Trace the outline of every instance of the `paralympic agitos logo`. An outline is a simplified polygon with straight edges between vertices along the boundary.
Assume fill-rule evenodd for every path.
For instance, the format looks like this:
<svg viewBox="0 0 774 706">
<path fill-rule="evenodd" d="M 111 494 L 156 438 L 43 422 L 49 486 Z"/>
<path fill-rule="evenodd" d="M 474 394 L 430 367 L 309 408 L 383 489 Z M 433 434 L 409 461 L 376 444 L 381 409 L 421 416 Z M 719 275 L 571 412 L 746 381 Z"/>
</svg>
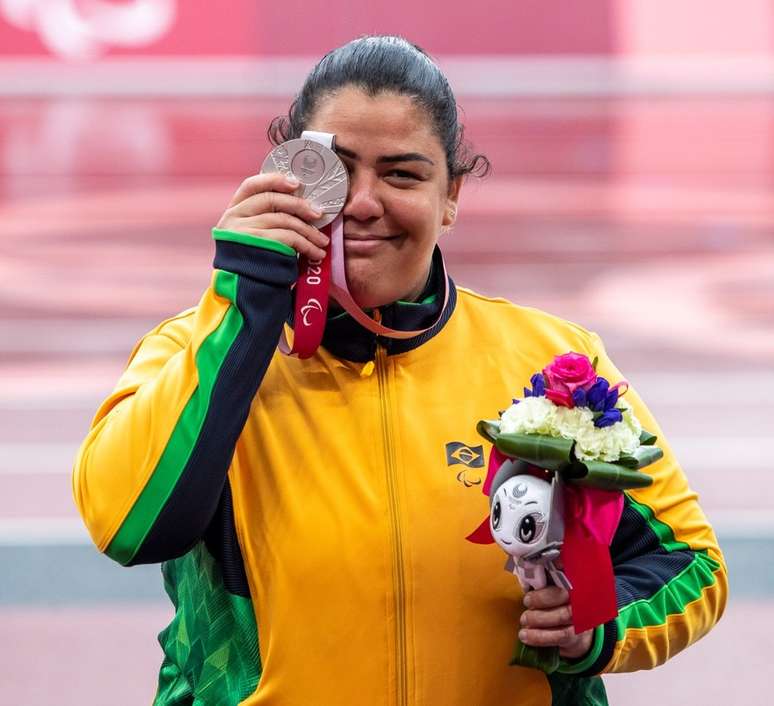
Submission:
<svg viewBox="0 0 774 706">
<path fill-rule="evenodd" d="M 472 469 L 484 468 L 484 455 L 483 446 L 479 445 L 475 446 L 471 446 L 461 442 L 450 442 L 445 445 L 447 466 L 461 465 L 465 467 L 457 473 L 456 479 L 467 487 L 471 487 L 482 483 L 481 473 L 476 473 Z"/>
<path fill-rule="evenodd" d="M 312 325 L 309 319 L 313 311 L 322 312 L 322 304 L 315 298 L 310 298 L 305 305 L 301 306 L 300 312 L 302 316 L 303 326 L 308 326 Z"/>
</svg>

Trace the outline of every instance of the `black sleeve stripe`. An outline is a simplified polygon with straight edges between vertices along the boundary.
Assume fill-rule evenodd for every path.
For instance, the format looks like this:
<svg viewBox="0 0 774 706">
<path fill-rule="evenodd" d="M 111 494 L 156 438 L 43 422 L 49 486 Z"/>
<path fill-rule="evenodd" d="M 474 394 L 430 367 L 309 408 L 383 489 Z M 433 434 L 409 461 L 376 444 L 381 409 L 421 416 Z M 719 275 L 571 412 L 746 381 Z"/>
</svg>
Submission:
<svg viewBox="0 0 774 706">
<path fill-rule="evenodd" d="M 221 366 L 201 431 L 188 461 L 170 496 L 130 564 L 158 562 L 182 555 L 202 538 L 218 507 L 237 440 L 246 421 L 252 401 L 274 353 L 281 331 L 291 307 L 290 285 L 297 277 L 297 260 L 283 254 L 226 241 L 216 241 L 215 267 L 238 274 L 237 307 L 244 317 L 244 324 Z"/>
</svg>

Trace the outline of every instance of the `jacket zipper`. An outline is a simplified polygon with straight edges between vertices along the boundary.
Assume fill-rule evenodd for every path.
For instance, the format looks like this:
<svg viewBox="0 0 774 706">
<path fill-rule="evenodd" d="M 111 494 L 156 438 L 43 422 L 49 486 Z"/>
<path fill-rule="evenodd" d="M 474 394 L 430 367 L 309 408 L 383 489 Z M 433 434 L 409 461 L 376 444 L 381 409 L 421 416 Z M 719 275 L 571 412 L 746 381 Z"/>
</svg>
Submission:
<svg viewBox="0 0 774 706">
<path fill-rule="evenodd" d="M 403 550 L 398 497 L 397 474 L 390 409 L 390 392 L 387 367 L 388 363 L 385 348 L 379 345 L 376 352 L 376 364 L 382 421 L 382 428 L 389 507 L 390 525 L 393 543 L 393 566 L 395 609 L 396 677 L 397 706 L 407 706 L 408 700 L 405 603 L 406 597 Z"/>
</svg>

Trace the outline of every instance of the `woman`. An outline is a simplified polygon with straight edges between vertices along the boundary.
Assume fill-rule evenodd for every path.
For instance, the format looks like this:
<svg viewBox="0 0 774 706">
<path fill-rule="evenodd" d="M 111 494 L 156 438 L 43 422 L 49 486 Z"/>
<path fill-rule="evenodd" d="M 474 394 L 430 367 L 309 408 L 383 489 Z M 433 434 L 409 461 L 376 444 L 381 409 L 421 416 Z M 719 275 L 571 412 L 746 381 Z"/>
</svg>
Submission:
<svg viewBox="0 0 774 706">
<path fill-rule="evenodd" d="M 114 392 L 102 405 L 76 460 L 75 497 L 97 547 L 123 564 L 160 561 L 177 615 L 160 637 L 165 653 L 156 704 L 342 705 L 347 704 L 548 704 L 606 703 L 598 673 L 654 667 L 708 631 L 724 610 L 726 573 L 717 542 L 670 451 L 652 468 L 653 486 L 629 493 L 612 549 L 620 617 L 590 632 L 574 635 L 566 591 L 552 586 L 524 597 L 516 581 L 502 570 L 503 554 L 463 541 L 486 507 L 480 493 L 455 480 L 460 467 L 447 463 L 455 443 L 473 446 L 467 464 L 480 465 L 473 424 L 507 405 L 513 390 L 556 355 L 571 350 L 599 357 L 599 373 L 620 380 L 596 335 L 547 314 L 458 289 L 446 277 L 436 242 L 455 221 L 464 176 L 487 165 L 482 157 L 466 158 L 451 90 L 438 68 L 422 51 L 398 37 L 370 37 L 356 40 L 326 55 L 309 76 L 288 118 L 272 125 L 275 142 L 312 130 L 336 134 L 337 151 L 349 170 L 350 188 L 343 212 L 347 282 L 355 301 L 388 326 L 406 331 L 431 326 L 426 333 L 405 340 L 377 337 L 342 312 L 331 311 L 320 350 L 307 360 L 284 356 L 274 349 L 291 309 L 298 254 L 321 259 L 328 237 L 309 224 L 320 215 L 294 193 L 298 185 L 277 173 L 245 179 L 215 229 L 215 271 L 198 307 L 162 323 L 139 342 Z M 526 644 L 559 646 L 564 662 L 553 677 L 507 664 L 518 627 Z M 632 391 L 627 398 L 645 427 L 656 430 L 655 421 Z"/>
</svg>

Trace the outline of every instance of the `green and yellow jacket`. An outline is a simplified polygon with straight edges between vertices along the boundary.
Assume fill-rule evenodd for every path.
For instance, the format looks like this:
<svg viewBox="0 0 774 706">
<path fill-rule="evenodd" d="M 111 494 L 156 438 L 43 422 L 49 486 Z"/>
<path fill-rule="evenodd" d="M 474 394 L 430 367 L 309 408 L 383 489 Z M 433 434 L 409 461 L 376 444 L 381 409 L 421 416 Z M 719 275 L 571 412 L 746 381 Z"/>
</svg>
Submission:
<svg viewBox="0 0 774 706">
<path fill-rule="evenodd" d="M 235 706 L 478 706 L 606 703 L 599 674 L 653 668 L 708 632 L 723 612 L 727 588 L 724 564 L 715 536 L 654 420 L 633 389 L 626 396 L 644 426 L 658 434 L 665 458 L 647 469 L 654 485 L 626 493 L 624 514 L 611 548 L 617 584 L 619 617 L 596 629 L 591 653 L 549 678 L 537 670 L 508 666 L 523 604 L 520 585 L 503 567 L 505 556 L 497 545 L 479 546 L 464 540 L 489 509 L 481 489 L 488 447 L 474 432 L 477 419 L 495 417 L 525 382 L 555 356 L 571 350 L 599 357 L 599 374 L 621 380 L 596 335 L 548 314 L 454 287 L 438 324 L 420 337 L 401 341 L 373 336 L 344 314 L 329 318 L 322 348 L 308 361 L 285 357 L 274 349 L 290 313 L 298 263 L 292 250 L 280 244 L 217 230 L 213 277 L 198 306 L 162 323 L 138 343 L 117 386 L 98 411 L 77 458 L 74 473 L 74 497 L 97 548 L 124 565 L 158 561 L 177 614 L 159 638 L 164 650 L 156 706 Z M 398 302 L 379 311 L 385 325 L 415 329 L 439 314 L 442 268 L 436 267 L 420 303 Z"/>
</svg>

